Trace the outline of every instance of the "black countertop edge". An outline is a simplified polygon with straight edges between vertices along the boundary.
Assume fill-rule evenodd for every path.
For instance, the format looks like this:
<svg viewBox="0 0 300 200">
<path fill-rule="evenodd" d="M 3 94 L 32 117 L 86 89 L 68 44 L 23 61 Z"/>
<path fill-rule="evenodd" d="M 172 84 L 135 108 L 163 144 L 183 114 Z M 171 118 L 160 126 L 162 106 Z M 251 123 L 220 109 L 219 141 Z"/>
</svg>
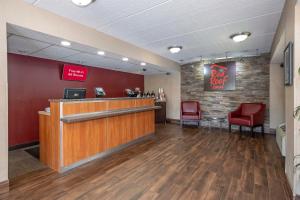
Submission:
<svg viewBox="0 0 300 200">
<path fill-rule="evenodd" d="M 76 102 L 93 101 L 99 101 L 116 100 L 124 100 L 141 99 L 155 99 L 151 97 L 116 97 L 114 98 L 93 98 L 77 99 L 50 99 L 47 101 L 52 102 Z"/>
<path fill-rule="evenodd" d="M 69 115 L 67 115 L 62 118 L 61 119 L 62 122 L 67 123 L 72 123 L 86 121 L 104 118 L 122 115 L 133 113 L 148 111 L 150 110 L 161 109 L 161 106 L 147 106 L 143 107 L 140 107 L 124 109 L 115 110 L 107 111 L 96 112 L 79 114 Z"/>
</svg>

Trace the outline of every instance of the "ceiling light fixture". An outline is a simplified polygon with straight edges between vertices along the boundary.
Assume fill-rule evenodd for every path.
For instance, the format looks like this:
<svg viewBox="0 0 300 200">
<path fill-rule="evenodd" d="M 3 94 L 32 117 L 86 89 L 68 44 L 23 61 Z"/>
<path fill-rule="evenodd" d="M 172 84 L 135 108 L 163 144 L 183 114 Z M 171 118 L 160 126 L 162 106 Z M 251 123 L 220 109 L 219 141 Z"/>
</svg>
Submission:
<svg viewBox="0 0 300 200">
<path fill-rule="evenodd" d="M 219 57 L 215 58 L 215 60 L 219 60 L 228 59 L 232 59 L 234 57 L 228 56 L 230 57 L 225 56 L 227 57 Z"/>
<path fill-rule="evenodd" d="M 68 41 L 61 41 L 60 45 L 61 44 L 63 46 L 71 46 L 71 43 Z"/>
<path fill-rule="evenodd" d="M 96 0 L 72 0 L 72 3 L 76 5 L 77 6 L 81 7 L 85 7 L 89 5 L 95 1 Z"/>
<path fill-rule="evenodd" d="M 122 60 L 126 62 L 130 60 L 126 57 L 123 57 Z"/>
<path fill-rule="evenodd" d="M 215 60 L 219 60 L 226 59 L 228 57 L 216 57 Z"/>
<path fill-rule="evenodd" d="M 172 46 L 168 47 L 168 49 L 172 54 L 179 53 L 182 49 L 184 47 L 180 46 Z"/>
<path fill-rule="evenodd" d="M 145 62 L 141 62 L 140 65 L 142 66 L 146 66 L 146 63 Z"/>
<path fill-rule="evenodd" d="M 103 51 L 98 51 L 97 54 L 103 56 L 105 55 L 105 52 Z"/>
<path fill-rule="evenodd" d="M 235 42 L 241 42 L 247 39 L 251 34 L 250 32 L 243 32 L 239 33 L 233 34 L 229 37 Z"/>
</svg>

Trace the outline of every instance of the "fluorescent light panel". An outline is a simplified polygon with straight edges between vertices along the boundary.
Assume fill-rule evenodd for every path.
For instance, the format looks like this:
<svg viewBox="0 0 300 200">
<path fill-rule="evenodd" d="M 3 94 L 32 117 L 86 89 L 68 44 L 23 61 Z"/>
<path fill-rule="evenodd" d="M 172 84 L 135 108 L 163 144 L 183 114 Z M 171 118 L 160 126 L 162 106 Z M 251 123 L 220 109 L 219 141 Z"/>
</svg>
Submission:
<svg viewBox="0 0 300 200">
<path fill-rule="evenodd" d="M 62 42 L 61 40 L 61 45 L 64 46 L 71 46 L 71 43 L 68 41 L 63 40 Z"/>
</svg>

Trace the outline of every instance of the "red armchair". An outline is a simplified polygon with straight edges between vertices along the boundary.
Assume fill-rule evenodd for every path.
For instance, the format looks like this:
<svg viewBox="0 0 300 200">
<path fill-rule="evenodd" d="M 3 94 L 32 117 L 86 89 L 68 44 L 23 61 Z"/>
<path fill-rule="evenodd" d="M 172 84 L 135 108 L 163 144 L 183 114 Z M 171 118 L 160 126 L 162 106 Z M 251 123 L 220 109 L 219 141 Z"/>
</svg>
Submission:
<svg viewBox="0 0 300 200">
<path fill-rule="evenodd" d="M 240 133 L 242 130 L 242 126 L 250 127 L 252 136 L 254 136 L 254 134 L 253 129 L 257 127 L 261 127 L 263 136 L 264 134 L 264 120 L 266 105 L 262 103 L 242 103 L 238 108 L 238 109 L 234 111 L 229 113 L 228 116 L 229 130 L 231 133 L 231 126 L 234 125 L 239 125 L 240 127 Z"/>
<path fill-rule="evenodd" d="M 197 101 L 185 101 L 181 102 L 181 126 L 183 125 L 184 121 L 192 121 L 197 122 L 198 126 L 200 125 L 201 115 L 200 103 Z"/>
</svg>

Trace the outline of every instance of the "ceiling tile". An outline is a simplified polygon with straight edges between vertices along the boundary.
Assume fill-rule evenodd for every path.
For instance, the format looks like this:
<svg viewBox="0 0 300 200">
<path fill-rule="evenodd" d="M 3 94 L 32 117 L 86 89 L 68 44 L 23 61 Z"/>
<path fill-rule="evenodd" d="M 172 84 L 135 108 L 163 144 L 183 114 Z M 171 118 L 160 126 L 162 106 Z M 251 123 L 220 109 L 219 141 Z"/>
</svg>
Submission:
<svg viewBox="0 0 300 200">
<path fill-rule="evenodd" d="M 49 47 L 49 44 L 47 43 L 40 42 L 35 40 L 29 39 L 22 37 L 14 35 L 11 35 L 8 39 L 8 51 L 12 53 L 30 54 L 34 52 L 38 51 L 47 47 Z"/>
<path fill-rule="evenodd" d="M 77 7 L 69 1 L 53 0 L 41 0 L 35 5 L 41 8 L 46 9 L 52 12 L 70 19 L 146 49 L 173 60 L 186 59 L 198 55 L 206 56 L 214 53 L 239 51 L 246 52 L 258 48 L 261 52 L 269 50 L 281 15 L 285 0 L 190 0 L 186 1 L 178 0 L 126 0 L 98 0 L 89 6 L 84 8 Z M 248 41 L 237 45 L 233 43 L 228 38 L 230 34 L 241 31 L 249 31 L 253 34 Z M 171 45 L 179 44 L 185 47 L 181 53 L 174 55 L 169 54 L 166 48 Z M 260 38 L 266 38 L 265 42 Z"/>
<path fill-rule="evenodd" d="M 114 70 L 133 73 L 144 74 L 152 74 L 167 73 L 160 67 L 149 64 L 145 67 L 140 66 L 140 61 L 129 58 L 129 62 L 122 62 L 122 55 L 118 55 L 110 52 L 105 52 L 105 56 L 101 56 L 97 54 L 98 49 L 73 42 L 72 43 L 71 47 L 67 48 L 56 44 L 58 40 L 61 41 L 61 39 L 48 35 L 43 34 L 38 32 L 12 25 L 8 25 L 8 30 L 13 33 L 8 33 L 8 52 L 13 53 L 55 60 L 71 63 Z M 141 68 L 147 68 L 148 70 L 144 73 Z M 40 40 L 32 39 L 34 38 L 38 38 Z M 19 35 L 14 35 L 16 33 Z"/>
<path fill-rule="evenodd" d="M 79 54 L 81 52 L 70 49 L 62 47 L 56 46 L 51 46 L 47 48 L 40 51 L 31 55 L 44 58 L 53 59 L 58 59 L 70 56 L 75 54 Z"/>
<path fill-rule="evenodd" d="M 37 1 L 38 0 L 23 0 L 26 2 L 31 4 Z"/>
</svg>

